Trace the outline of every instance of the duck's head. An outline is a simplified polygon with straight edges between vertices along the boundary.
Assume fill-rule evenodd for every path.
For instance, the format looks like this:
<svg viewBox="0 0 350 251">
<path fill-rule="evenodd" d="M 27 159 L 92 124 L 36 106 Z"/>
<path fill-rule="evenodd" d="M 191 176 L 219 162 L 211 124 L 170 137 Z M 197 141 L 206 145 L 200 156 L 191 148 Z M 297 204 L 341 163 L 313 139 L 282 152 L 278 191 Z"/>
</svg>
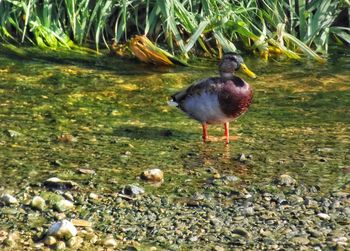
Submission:
<svg viewBox="0 0 350 251">
<path fill-rule="evenodd" d="M 229 77 L 233 76 L 236 71 L 241 71 L 247 75 L 252 78 L 256 78 L 256 75 L 246 66 L 242 57 L 238 54 L 231 52 L 229 53 L 224 54 L 218 65 L 219 67 L 220 75 L 223 77 Z"/>
</svg>

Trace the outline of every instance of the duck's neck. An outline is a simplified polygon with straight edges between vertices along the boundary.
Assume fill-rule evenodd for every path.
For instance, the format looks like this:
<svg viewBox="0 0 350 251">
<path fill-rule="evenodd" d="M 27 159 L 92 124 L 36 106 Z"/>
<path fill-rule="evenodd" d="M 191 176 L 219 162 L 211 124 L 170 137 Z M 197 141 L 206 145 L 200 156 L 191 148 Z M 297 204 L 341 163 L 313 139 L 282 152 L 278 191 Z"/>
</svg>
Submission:
<svg viewBox="0 0 350 251">
<path fill-rule="evenodd" d="M 234 77 L 234 73 L 232 72 L 226 72 L 220 71 L 220 74 L 221 78 L 226 79 L 232 79 Z"/>
</svg>

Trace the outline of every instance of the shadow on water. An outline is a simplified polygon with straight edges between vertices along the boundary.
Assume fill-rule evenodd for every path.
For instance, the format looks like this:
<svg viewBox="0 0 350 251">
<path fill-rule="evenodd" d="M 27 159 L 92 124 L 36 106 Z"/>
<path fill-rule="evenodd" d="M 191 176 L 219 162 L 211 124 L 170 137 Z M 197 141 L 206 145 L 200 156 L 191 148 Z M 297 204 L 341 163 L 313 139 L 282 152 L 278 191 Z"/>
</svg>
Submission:
<svg viewBox="0 0 350 251">
<path fill-rule="evenodd" d="M 113 129 L 113 136 L 123 137 L 127 137 L 131 139 L 146 140 L 172 140 L 175 138 L 180 138 L 178 137 L 185 138 L 190 138 L 191 134 L 192 133 L 187 133 L 176 129 L 170 128 L 164 128 L 149 126 L 142 126 L 128 125 L 128 126 L 122 125 L 124 126 L 119 126 Z"/>
</svg>

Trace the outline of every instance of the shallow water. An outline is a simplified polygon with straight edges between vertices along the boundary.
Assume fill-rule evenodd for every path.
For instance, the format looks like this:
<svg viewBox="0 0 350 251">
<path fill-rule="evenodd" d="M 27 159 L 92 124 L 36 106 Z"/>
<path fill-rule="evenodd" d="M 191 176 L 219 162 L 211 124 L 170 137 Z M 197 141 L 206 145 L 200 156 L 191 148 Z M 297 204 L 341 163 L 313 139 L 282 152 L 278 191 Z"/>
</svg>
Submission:
<svg viewBox="0 0 350 251">
<path fill-rule="evenodd" d="M 202 144 L 201 139 L 201 126 L 175 108 L 167 106 L 168 96 L 198 79 L 216 75 L 216 62 L 201 62 L 203 70 L 183 67 L 169 68 L 147 66 L 135 61 L 121 60 L 113 57 L 84 55 L 73 52 L 44 52 L 37 49 L 25 49 L 15 53 L 7 49 L 0 49 L 0 187 L 7 190 L 16 190 L 29 184 L 42 183 L 45 179 L 55 176 L 76 181 L 88 190 L 114 191 L 122 184 L 138 183 L 150 190 L 156 189 L 160 194 L 192 193 L 194 189 L 199 191 L 215 168 L 222 175 L 236 175 L 244 182 L 267 182 L 281 174 L 288 173 L 306 183 L 320 186 L 324 190 L 349 190 L 350 142 L 350 53 L 342 51 L 332 53 L 327 64 L 321 65 L 311 62 L 274 62 L 266 63 L 258 59 L 247 58 L 246 63 L 259 77 L 254 80 L 248 79 L 255 91 L 254 100 L 249 112 L 231 124 L 231 134 L 239 137 L 226 147 L 223 140 Z M 143 183 L 138 177 L 142 170 L 155 167 L 162 169 L 165 173 L 165 182 L 159 188 Z M 223 135 L 223 126 L 209 126 L 209 134 L 217 137 Z M 94 169 L 97 175 L 78 174 L 78 168 Z M 72 135 L 77 141 L 72 142 L 59 139 L 62 134 Z M 250 157 L 243 161 L 236 160 L 242 153 Z"/>
</svg>

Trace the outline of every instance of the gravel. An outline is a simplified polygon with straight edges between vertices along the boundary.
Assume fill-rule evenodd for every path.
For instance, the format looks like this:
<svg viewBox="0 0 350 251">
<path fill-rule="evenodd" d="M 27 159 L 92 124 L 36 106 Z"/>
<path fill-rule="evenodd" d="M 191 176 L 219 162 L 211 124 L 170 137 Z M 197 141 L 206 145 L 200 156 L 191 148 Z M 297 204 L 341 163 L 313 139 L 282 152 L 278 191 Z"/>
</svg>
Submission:
<svg viewBox="0 0 350 251">
<path fill-rule="evenodd" d="M 318 187 L 302 185 L 293 178 L 283 176 L 283 181 L 279 178 L 273 180 L 269 183 L 259 184 L 235 185 L 237 179 L 221 177 L 222 180 L 235 180 L 228 186 L 225 182 L 217 183 L 210 182 L 190 197 L 185 194 L 157 195 L 155 190 L 149 191 L 137 185 L 131 185 L 116 187 L 116 191 L 102 193 L 96 191 L 70 190 L 68 196 L 75 206 L 67 210 L 57 209 L 57 201 L 62 201 L 62 195 L 67 197 L 67 192 L 44 187 L 28 187 L 21 191 L 13 194 L 17 199 L 17 204 L 4 203 L 0 209 L 0 249 L 9 247 L 13 249 L 38 248 L 52 248 L 57 250 L 67 248 L 97 249 L 102 247 L 139 248 L 164 248 L 168 250 L 296 250 L 326 250 L 333 249 L 346 250 L 350 248 L 350 194 L 345 191 L 324 194 L 320 192 Z M 45 206 L 38 210 L 32 203 L 33 199 L 45 202 Z M 91 199 L 91 193 L 98 193 L 98 199 Z M 66 182 L 58 181 L 62 184 L 72 184 Z"/>
</svg>

